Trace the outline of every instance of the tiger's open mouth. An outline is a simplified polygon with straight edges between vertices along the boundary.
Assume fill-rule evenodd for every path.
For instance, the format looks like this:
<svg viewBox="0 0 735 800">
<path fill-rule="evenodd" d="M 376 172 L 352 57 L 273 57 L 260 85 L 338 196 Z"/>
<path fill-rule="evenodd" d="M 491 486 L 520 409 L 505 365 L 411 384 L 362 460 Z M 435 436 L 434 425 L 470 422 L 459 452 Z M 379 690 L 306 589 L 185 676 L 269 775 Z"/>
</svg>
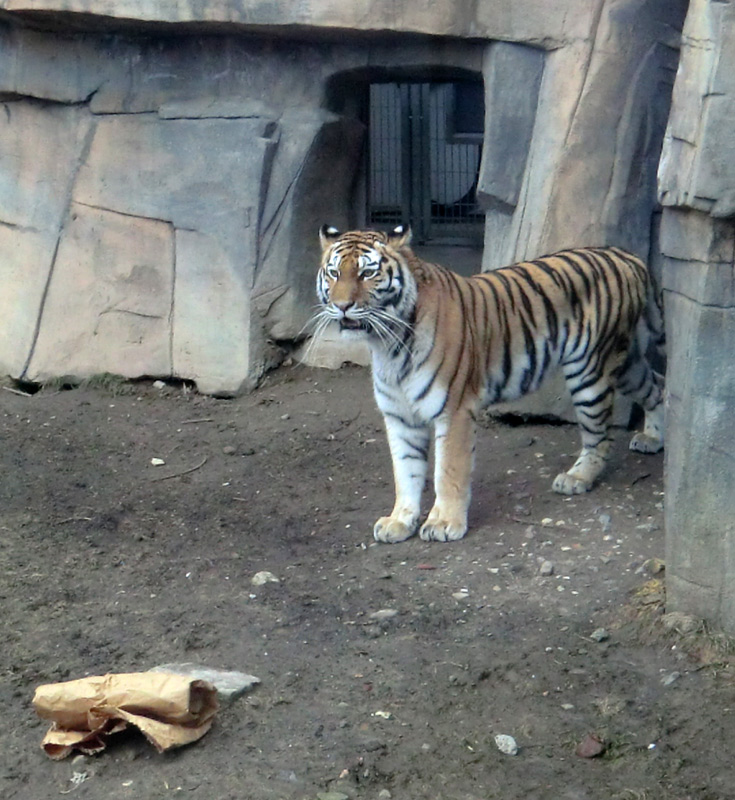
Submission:
<svg viewBox="0 0 735 800">
<path fill-rule="evenodd" d="M 339 322 L 340 330 L 364 331 L 368 329 L 367 325 L 365 322 L 348 318 L 342 318 Z"/>
</svg>

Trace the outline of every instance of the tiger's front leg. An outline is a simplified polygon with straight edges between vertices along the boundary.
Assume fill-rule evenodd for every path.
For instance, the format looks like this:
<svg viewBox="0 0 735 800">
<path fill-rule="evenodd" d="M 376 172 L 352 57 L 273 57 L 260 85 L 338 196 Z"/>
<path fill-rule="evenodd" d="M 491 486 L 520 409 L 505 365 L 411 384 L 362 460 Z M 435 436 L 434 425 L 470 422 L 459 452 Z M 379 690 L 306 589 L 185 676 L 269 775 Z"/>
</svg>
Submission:
<svg viewBox="0 0 735 800">
<path fill-rule="evenodd" d="M 429 427 L 423 424 L 410 422 L 399 415 L 385 412 L 384 417 L 392 459 L 395 489 L 395 504 L 390 516 L 381 517 L 375 524 L 373 534 L 376 541 L 387 543 L 400 542 L 412 536 L 416 531 L 420 514 L 421 497 L 427 473 L 428 453 L 430 434 Z"/>
<path fill-rule="evenodd" d="M 448 417 L 440 417 L 435 423 L 435 503 L 420 531 L 420 537 L 427 541 L 450 541 L 462 538 L 467 530 L 467 517 L 471 494 L 471 476 L 474 463 L 474 454 L 476 434 L 475 417 L 465 408 Z"/>
</svg>

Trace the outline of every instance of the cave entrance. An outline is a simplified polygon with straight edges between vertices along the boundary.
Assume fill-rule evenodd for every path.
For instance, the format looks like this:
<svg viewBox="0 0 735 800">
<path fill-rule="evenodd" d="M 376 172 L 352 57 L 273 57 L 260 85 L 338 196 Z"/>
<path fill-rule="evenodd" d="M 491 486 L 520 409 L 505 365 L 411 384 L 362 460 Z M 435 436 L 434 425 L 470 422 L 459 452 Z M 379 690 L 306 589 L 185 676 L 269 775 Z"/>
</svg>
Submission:
<svg viewBox="0 0 735 800">
<path fill-rule="evenodd" d="M 368 224 L 377 227 L 390 227 L 407 221 L 411 222 L 416 242 L 428 244 L 459 244 L 482 245 L 484 229 L 484 215 L 477 203 L 476 194 L 481 157 L 484 120 L 484 91 L 481 79 L 448 82 L 393 82 L 371 83 L 369 87 L 369 109 L 366 195 Z"/>
</svg>

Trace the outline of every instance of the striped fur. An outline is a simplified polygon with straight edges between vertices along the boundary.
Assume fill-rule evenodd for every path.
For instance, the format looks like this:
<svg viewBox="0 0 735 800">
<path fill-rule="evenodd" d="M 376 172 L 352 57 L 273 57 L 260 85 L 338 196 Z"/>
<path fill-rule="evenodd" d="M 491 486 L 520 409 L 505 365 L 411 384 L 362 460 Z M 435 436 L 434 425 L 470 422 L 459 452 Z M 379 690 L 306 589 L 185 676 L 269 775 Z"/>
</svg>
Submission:
<svg viewBox="0 0 735 800">
<path fill-rule="evenodd" d="M 340 232 L 325 225 L 320 233 L 323 255 L 317 281 L 321 325 L 336 322 L 345 336 L 365 337 L 371 348 L 374 394 L 385 421 L 393 463 L 396 497 L 393 513 L 376 521 L 374 535 L 377 541 L 394 542 L 413 536 L 418 526 L 432 430 L 435 448 L 435 503 L 419 532 L 422 539 L 445 541 L 461 538 L 466 532 L 475 441 L 475 418 L 481 406 L 517 398 L 538 388 L 557 367 L 563 371 L 579 421 L 583 449 L 572 467 L 555 478 L 552 489 L 565 495 L 588 491 L 599 477 L 610 453 L 609 426 L 615 387 L 640 404 L 645 412 L 645 428 L 629 443 L 632 450 L 657 453 L 663 446 L 662 378 L 652 370 L 644 355 L 650 334 L 662 340 L 660 314 L 643 261 L 616 247 L 574 249 L 465 278 L 439 265 L 425 263 L 410 250 L 410 230 L 401 227 L 388 234 L 369 231 Z"/>
</svg>

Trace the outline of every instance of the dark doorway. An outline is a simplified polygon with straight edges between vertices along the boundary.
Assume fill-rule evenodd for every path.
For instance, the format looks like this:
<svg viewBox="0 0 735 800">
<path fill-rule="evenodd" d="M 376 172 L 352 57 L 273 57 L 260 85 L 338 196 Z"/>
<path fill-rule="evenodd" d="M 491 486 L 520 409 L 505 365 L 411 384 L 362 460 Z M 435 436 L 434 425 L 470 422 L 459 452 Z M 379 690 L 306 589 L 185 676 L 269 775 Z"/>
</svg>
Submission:
<svg viewBox="0 0 735 800">
<path fill-rule="evenodd" d="M 410 221 L 417 242 L 482 245 L 485 219 L 476 201 L 477 180 L 481 157 L 484 114 L 483 87 L 481 81 L 372 83 L 369 94 L 369 137 L 367 199 L 368 224 L 384 227 Z"/>
</svg>

